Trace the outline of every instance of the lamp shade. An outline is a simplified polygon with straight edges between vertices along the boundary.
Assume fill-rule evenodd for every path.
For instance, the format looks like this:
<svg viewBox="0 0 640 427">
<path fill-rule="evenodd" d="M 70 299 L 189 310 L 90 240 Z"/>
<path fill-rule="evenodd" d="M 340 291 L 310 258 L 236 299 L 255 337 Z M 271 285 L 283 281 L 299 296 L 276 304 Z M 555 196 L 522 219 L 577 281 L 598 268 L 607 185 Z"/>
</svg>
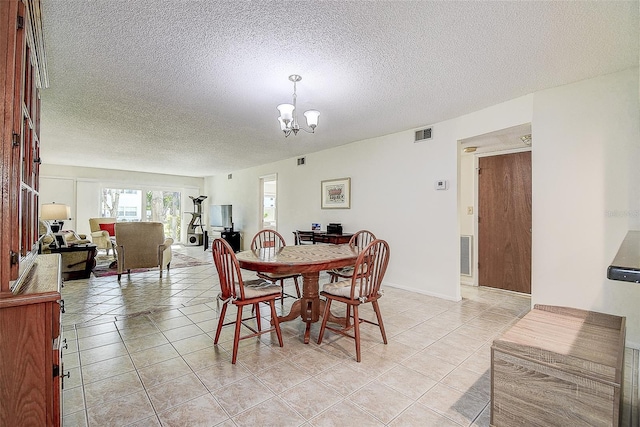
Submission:
<svg viewBox="0 0 640 427">
<path fill-rule="evenodd" d="M 320 113 L 319 111 L 315 110 L 309 110 L 304 113 L 305 118 L 306 116 L 307 124 L 311 129 L 315 129 L 315 128 L 318 124 L 318 120 Z"/>
<path fill-rule="evenodd" d="M 40 217 L 43 220 L 63 220 L 70 219 L 70 207 L 64 204 L 51 203 L 49 204 L 42 204 L 41 208 Z"/>
<path fill-rule="evenodd" d="M 286 104 L 281 104 L 277 106 L 278 111 L 279 110 L 282 121 L 286 124 L 287 124 L 292 121 L 293 117 L 293 111 L 295 107 L 291 104 L 288 104 L 284 103 Z"/>
<path fill-rule="evenodd" d="M 284 122 L 281 117 L 278 117 L 278 120 L 280 124 L 280 127 L 282 131 L 286 131 L 287 130 L 287 126 Z"/>
</svg>

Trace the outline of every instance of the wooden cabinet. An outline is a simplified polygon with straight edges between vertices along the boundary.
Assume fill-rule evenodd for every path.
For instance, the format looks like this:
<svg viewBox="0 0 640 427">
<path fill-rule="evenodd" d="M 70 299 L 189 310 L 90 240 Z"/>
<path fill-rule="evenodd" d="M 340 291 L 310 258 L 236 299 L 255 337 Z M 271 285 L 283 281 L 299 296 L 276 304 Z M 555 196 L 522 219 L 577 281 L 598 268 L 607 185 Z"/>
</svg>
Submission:
<svg viewBox="0 0 640 427">
<path fill-rule="evenodd" d="M 47 86 L 46 66 L 42 28 L 40 0 L 0 0 L 0 9 L 0 140 L 0 356 L 2 360 L 0 371 L 0 426 L 59 426 L 61 422 L 61 342 L 60 313 L 61 309 L 60 288 L 60 254 L 37 256 L 38 240 L 40 140 L 40 90 Z"/>
<path fill-rule="evenodd" d="M 41 17 L 40 0 L 2 0 L 0 4 L 0 87 L 2 94 L 0 104 L 0 160 L 1 164 L 0 231 L 0 296 L 7 295 L 20 284 L 21 278 L 27 273 L 37 254 L 39 197 L 40 133 L 40 90 L 47 85 Z"/>
<path fill-rule="evenodd" d="M 2 355 L 2 369 L 0 369 L 0 426 L 60 426 L 62 411 L 61 404 L 62 378 L 62 335 L 60 319 L 62 304 L 60 290 L 60 255 L 56 254 L 38 255 L 19 292 L 12 296 L 0 299 L 0 355 Z"/>
<path fill-rule="evenodd" d="M 232 248 L 234 252 L 240 252 L 241 250 L 242 237 L 240 232 L 236 231 L 213 231 L 205 232 L 206 239 L 205 250 L 212 247 L 213 240 L 220 238 L 224 239 Z"/>
<path fill-rule="evenodd" d="M 619 426 L 623 371 L 623 363 L 625 339 L 625 318 L 601 313 L 562 307 L 536 305 L 533 309 L 492 344 L 491 426 L 525 425 L 530 426 Z"/>
<path fill-rule="evenodd" d="M 228 242 L 232 248 L 234 252 L 239 252 L 241 247 L 241 237 L 240 232 L 236 231 L 225 231 L 221 233 L 221 238 Z"/>
</svg>

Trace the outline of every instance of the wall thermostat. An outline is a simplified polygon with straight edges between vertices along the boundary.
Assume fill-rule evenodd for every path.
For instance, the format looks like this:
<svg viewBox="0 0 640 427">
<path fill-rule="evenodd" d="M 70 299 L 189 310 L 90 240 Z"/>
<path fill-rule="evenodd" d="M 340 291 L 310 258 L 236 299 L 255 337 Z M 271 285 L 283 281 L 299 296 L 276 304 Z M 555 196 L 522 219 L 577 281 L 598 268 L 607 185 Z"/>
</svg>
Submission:
<svg viewBox="0 0 640 427">
<path fill-rule="evenodd" d="M 435 189 L 438 190 L 447 190 L 448 188 L 448 181 L 446 180 L 437 180 L 435 183 Z"/>
</svg>

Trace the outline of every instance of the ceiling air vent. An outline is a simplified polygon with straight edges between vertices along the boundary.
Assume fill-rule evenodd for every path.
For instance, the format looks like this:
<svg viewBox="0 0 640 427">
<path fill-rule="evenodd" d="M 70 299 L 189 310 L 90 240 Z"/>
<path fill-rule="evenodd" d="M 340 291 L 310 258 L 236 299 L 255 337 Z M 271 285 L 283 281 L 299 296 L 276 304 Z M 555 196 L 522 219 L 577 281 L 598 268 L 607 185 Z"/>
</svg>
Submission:
<svg viewBox="0 0 640 427">
<path fill-rule="evenodd" d="M 305 157 L 302 157 L 297 159 L 297 165 L 300 166 L 305 165 L 306 162 Z"/>
<path fill-rule="evenodd" d="M 232 173 L 228 174 L 228 180 L 231 180 L 232 178 L 232 174 L 230 174 Z"/>
<path fill-rule="evenodd" d="M 415 132 L 415 141 L 413 142 L 419 142 L 433 138 L 432 137 L 432 127 L 424 129 Z"/>
</svg>

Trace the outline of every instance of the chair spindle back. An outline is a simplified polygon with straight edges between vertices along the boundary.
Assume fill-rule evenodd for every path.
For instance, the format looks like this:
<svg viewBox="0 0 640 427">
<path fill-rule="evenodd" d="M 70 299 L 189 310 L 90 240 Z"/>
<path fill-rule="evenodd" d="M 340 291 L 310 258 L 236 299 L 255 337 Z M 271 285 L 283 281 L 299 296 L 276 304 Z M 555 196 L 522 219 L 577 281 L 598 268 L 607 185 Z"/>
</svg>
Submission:
<svg viewBox="0 0 640 427">
<path fill-rule="evenodd" d="M 281 234 L 274 230 L 267 229 L 263 229 L 257 233 L 253 238 L 251 244 L 251 249 L 255 250 L 268 248 L 269 249 L 273 248 L 274 250 L 278 250 L 286 245 L 285 239 Z"/>
<path fill-rule="evenodd" d="M 352 276 L 351 299 L 360 299 L 363 303 L 370 299 L 376 299 L 378 295 L 387 267 L 389 259 L 389 245 L 385 240 L 376 239 L 363 249 L 357 259 L 354 268 L 355 271 L 360 271 L 363 273 Z"/>
<path fill-rule="evenodd" d="M 372 242 L 376 239 L 376 236 L 371 232 L 367 230 L 360 230 L 353 235 L 350 240 L 349 244 L 352 248 L 356 248 L 358 251 L 362 251 L 365 248 Z"/>
<path fill-rule="evenodd" d="M 222 239 L 218 238 L 213 241 L 212 246 L 212 251 L 214 263 L 218 273 L 221 290 L 220 298 L 223 300 L 234 298 L 244 299 L 244 289 L 242 277 L 240 271 L 240 267 L 234 252 L 229 243 Z M 239 288 L 240 295 L 236 295 Z M 235 287 L 237 283 L 239 286 Z"/>
</svg>

